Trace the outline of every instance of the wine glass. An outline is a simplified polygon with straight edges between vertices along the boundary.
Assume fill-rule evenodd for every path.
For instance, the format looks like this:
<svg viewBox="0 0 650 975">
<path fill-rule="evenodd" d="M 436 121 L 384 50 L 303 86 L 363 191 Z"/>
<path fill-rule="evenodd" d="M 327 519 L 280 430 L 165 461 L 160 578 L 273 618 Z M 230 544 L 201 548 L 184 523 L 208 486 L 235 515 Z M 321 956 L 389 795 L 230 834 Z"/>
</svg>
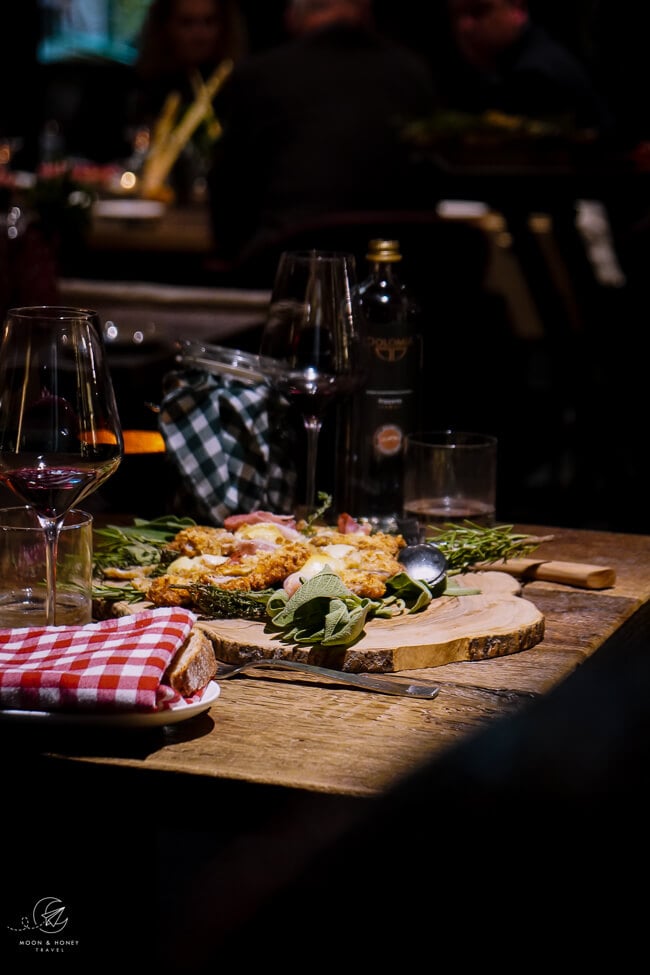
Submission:
<svg viewBox="0 0 650 975">
<path fill-rule="evenodd" d="M 309 250 L 305 251 L 286 251 L 281 254 L 273 286 L 268 316 L 261 339 L 260 354 L 283 361 L 287 368 L 272 378 L 271 383 L 301 413 L 307 441 L 305 504 L 309 512 L 315 508 L 318 441 L 325 412 L 334 401 L 351 392 L 360 381 L 359 351 L 360 347 L 355 318 L 352 311 L 351 289 L 355 282 L 355 261 L 353 255 L 330 251 Z"/>
<path fill-rule="evenodd" d="M 123 454 L 122 433 L 112 383 L 106 361 L 98 314 L 92 310 L 60 306 L 15 307 L 6 313 L 0 343 L 0 481 L 33 509 L 45 534 L 46 564 L 46 624 L 56 625 L 56 568 L 59 534 L 67 512 L 90 493 L 94 491 L 117 469 Z"/>
</svg>

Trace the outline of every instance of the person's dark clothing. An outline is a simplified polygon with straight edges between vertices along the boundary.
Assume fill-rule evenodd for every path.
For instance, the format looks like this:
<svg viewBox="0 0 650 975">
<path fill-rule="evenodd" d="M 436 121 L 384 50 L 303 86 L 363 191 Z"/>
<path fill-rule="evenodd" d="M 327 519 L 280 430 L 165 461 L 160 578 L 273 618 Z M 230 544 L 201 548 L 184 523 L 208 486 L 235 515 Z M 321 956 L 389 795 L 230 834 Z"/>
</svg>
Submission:
<svg viewBox="0 0 650 975">
<path fill-rule="evenodd" d="M 209 187 L 215 239 L 222 256 L 233 259 L 285 228 L 300 225 L 321 214 L 402 207 L 421 203 L 408 149 L 400 139 L 400 128 L 409 120 L 429 115 L 434 105 L 434 85 L 428 66 L 417 55 L 368 30 L 337 25 L 289 42 L 239 63 L 215 108 L 225 132 L 216 147 Z"/>
<path fill-rule="evenodd" d="M 545 29 L 535 24 L 528 23 L 515 43 L 501 55 L 497 68 L 492 72 L 481 72 L 466 63 L 461 64 L 445 78 L 445 101 L 453 108 L 477 114 L 490 110 L 498 110 L 508 114 L 540 119 L 555 118 L 569 118 L 579 129 L 590 128 L 604 135 L 609 133 L 612 123 L 610 112 L 604 98 L 599 94 L 582 64 L 566 49 L 554 40 Z"/>
</svg>

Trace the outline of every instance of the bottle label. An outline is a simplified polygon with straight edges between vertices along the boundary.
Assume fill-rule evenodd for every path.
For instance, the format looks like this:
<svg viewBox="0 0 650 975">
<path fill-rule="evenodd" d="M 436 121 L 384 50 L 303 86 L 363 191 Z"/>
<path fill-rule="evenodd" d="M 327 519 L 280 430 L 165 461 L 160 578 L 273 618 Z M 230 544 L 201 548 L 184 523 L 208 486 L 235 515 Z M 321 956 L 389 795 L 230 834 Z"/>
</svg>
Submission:
<svg viewBox="0 0 650 975">
<path fill-rule="evenodd" d="M 376 358 L 384 362 L 392 364 L 404 360 L 408 354 L 413 344 L 413 338 L 409 336 L 390 337 L 378 336 L 368 336 L 368 344 L 372 354 Z"/>
<path fill-rule="evenodd" d="M 404 438 L 402 430 L 397 425 L 387 424 L 377 428 L 374 433 L 373 440 L 373 446 L 376 454 L 387 457 L 391 457 L 397 455 L 401 452 Z"/>
<path fill-rule="evenodd" d="M 392 458 L 400 458 L 406 433 L 415 428 L 415 393 L 411 390 L 380 391 L 366 390 L 363 402 L 363 427 L 366 431 L 367 444 L 372 445 L 372 451 L 377 460 Z"/>
</svg>

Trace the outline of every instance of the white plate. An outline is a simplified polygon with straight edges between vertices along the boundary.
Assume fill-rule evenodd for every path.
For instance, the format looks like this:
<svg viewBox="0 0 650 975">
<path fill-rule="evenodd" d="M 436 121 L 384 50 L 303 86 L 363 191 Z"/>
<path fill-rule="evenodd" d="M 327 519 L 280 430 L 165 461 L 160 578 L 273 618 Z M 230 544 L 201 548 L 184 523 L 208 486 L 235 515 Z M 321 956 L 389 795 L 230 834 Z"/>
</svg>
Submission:
<svg viewBox="0 0 650 975">
<path fill-rule="evenodd" d="M 151 712 L 108 712 L 100 713 L 86 712 L 38 711 L 11 709 L 0 709 L 0 721 L 26 721 L 48 725 L 122 728 L 141 727 L 150 728 L 184 721 L 207 710 L 220 695 L 220 686 L 212 680 L 207 686 L 200 701 L 191 703 L 181 702 L 169 708 Z"/>
<path fill-rule="evenodd" d="M 107 219 L 138 220 L 148 220 L 160 218 L 165 212 L 166 206 L 163 202 L 152 200 L 130 199 L 99 200 L 92 204 L 92 213 L 94 217 Z"/>
</svg>

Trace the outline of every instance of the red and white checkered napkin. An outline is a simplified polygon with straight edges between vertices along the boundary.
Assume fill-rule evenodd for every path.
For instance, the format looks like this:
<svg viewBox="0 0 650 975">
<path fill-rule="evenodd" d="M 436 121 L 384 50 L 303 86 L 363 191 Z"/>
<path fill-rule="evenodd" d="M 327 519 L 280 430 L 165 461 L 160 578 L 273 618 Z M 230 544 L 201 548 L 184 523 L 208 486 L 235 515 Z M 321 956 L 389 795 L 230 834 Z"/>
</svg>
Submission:
<svg viewBox="0 0 650 975">
<path fill-rule="evenodd" d="M 0 707 L 8 709 L 41 710 L 81 709 L 126 710 L 146 711 L 172 707 L 184 699 L 170 687 L 160 683 L 165 671 L 175 653 L 188 636 L 197 617 L 187 610 L 176 607 L 147 610 L 132 615 L 77 627 L 73 626 L 0 629 Z"/>
</svg>

